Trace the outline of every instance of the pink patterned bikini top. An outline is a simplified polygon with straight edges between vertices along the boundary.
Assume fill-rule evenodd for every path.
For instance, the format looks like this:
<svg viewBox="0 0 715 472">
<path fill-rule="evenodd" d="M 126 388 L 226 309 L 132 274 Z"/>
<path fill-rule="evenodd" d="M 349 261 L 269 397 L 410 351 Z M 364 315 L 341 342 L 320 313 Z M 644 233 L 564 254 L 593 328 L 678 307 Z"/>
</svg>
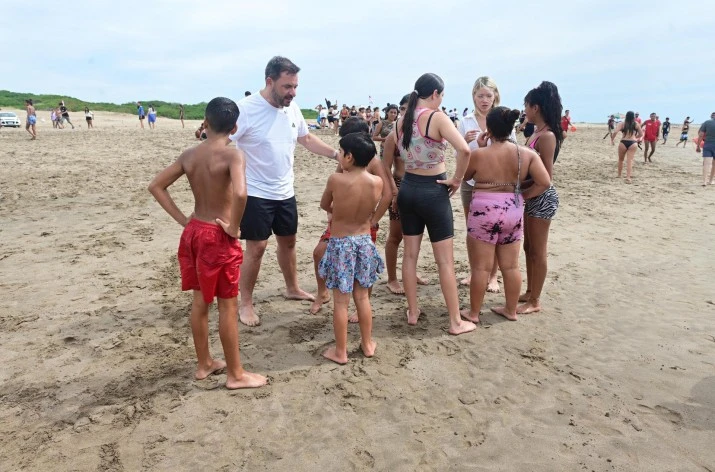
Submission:
<svg viewBox="0 0 715 472">
<path fill-rule="evenodd" d="M 439 111 L 426 108 L 420 108 L 415 110 L 416 116 L 412 125 L 413 129 L 409 149 L 404 149 L 400 134 L 400 130 L 396 129 L 397 144 L 400 151 L 400 157 L 405 161 L 405 170 L 408 171 L 418 169 L 433 169 L 445 161 L 445 152 L 447 148 L 447 144 L 446 140 L 438 141 L 431 139 L 428 135 L 430 123 L 433 115 Z M 432 111 L 428 119 L 424 135 L 420 132 L 418 124 L 419 117 L 423 114 Z"/>
</svg>

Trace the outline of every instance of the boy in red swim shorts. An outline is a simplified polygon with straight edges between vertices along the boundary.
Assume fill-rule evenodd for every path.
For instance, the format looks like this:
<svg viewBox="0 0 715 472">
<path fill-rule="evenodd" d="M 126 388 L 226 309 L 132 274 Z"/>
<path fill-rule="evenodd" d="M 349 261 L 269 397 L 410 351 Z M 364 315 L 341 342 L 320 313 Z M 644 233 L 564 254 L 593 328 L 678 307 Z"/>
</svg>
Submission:
<svg viewBox="0 0 715 472">
<path fill-rule="evenodd" d="M 328 213 L 329 220 L 328 226 L 315 247 L 313 253 L 314 268 L 318 292 L 309 310 L 311 314 L 317 314 L 321 309 L 322 305 L 330 301 L 330 292 L 327 288 L 324 279 L 318 274 L 319 264 L 325 253 L 331 234 L 331 222 L 332 214 Z M 379 227 L 378 223 L 391 203 L 392 194 L 387 172 L 379 159 L 372 159 L 367 167 L 367 172 L 382 179 L 383 183 L 381 199 L 375 210 L 371 223 L 371 237 L 374 244 L 376 241 Z M 369 123 L 360 117 L 348 117 L 340 128 L 339 134 L 341 138 L 349 134 L 357 132 L 369 133 Z M 358 323 L 357 313 L 351 313 L 348 319 L 350 323 Z M 342 167 L 339 163 L 335 173 L 343 173 Z M 371 287 L 369 292 L 371 296 Z"/>
<path fill-rule="evenodd" d="M 230 134 L 235 133 L 239 111 L 237 106 L 231 99 L 220 97 L 212 100 L 207 105 L 204 122 L 207 139 L 200 144 L 183 152 L 176 161 L 158 174 L 147 188 L 168 214 L 184 227 L 178 252 L 182 281 L 182 290 L 193 290 L 193 301 L 191 313 L 191 326 L 198 363 L 195 378 L 201 380 L 225 368 L 227 373 L 226 387 L 230 389 L 261 387 L 268 382 L 264 376 L 244 371 L 241 364 L 238 339 L 237 300 L 242 250 L 237 238 L 247 199 L 244 156 L 238 149 L 226 145 Z M 187 218 L 174 202 L 167 189 L 185 173 L 195 199 L 194 212 Z M 218 297 L 219 330 L 225 361 L 212 358 L 209 350 L 208 327 L 208 310 L 214 297 Z"/>
</svg>

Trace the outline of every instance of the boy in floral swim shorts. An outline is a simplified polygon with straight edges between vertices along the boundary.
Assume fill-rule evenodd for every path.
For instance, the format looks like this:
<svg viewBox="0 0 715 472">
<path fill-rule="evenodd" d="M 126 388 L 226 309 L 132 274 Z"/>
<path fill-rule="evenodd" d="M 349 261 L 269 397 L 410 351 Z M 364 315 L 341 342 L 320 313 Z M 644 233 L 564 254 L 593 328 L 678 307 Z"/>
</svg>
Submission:
<svg viewBox="0 0 715 472">
<path fill-rule="evenodd" d="M 371 338 L 372 314 L 368 289 L 375 283 L 384 268 L 384 264 L 370 236 L 371 223 L 383 189 L 382 179 L 367 172 L 366 168 L 377 152 L 374 143 L 368 133 L 351 133 L 341 139 L 338 160 L 343 169 L 343 173 L 334 173 L 329 178 L 321 200 L 321 208 L 326 211 L 332 211 L 331 234 L 325 253 L 319 264 L 319 274 L 325 281 L 327 288 L 333 290 L 333 321 L 336 344 L 323 352 L 323 356 L 339 364 L 347 364 L 347 340 L 348 306 L 351 292 L 357 311 L 361 335 L 361 348 L 366 358 L 374 355 L 376 344 Z"/>
<path fill-rule="evenodd" d="M 182 280 L 182 290 L 193 290 L 193 301 L 191 313 L 191 326 L 198 363 L 194 378 L 201 380 L 225 368 L 227 375 L 226 387 L 230 389 L 261 387 L 267 383 L 266 377 L 243 370 L 240 359 L 238 336 L 237 300 L 242 248 L 237 238 L 247 199 L 244 155 L 239 150 L 226 146 L 229 135 L 235 133 L 239 109 L 233 101 L 227 98 L 220 97 L 209 101 L 205 113 L 205 130 L 208 138 L 200 144 L 183 152 L 176 161 L 157 175 L 148 188 L 158 202 L 184 229 L 181 237 L 178 254 Z M 187 218 L 174 202 L 167 189 L 185 173 L 195 199 L 194 212 Z M 219 333 L 226 361 L 213 359 L 209 350 L 208 327 L 208 310 L 214 297 L 218 297 Z"/>
<path fill-rule="evenodd" d="M 325 253 L 331 234 L 331 214 L 328 210 L 328 226 L 320 238 L 313 251 L 314 268 L 318 292 L 310 308 L 310 314 L 317 314 L 320 310 L 322 305 L 330 301 L 330 293 L 318 272 L 319 264 Z M 392 194 L 387 172 L 379 159 L 371 159 L 366 168 L 368 173 L 380 177 L 383 182 L 383 188 L 380 203 L 376 209 L 371 222 L 371 236 L 375 244 L 379 227 L 378 223 L 391 203 Z M 349 117 L 340 128 L 340 138 L 355 132 L 369 133 L 369 124 L 360 117 Z M 348 319 L 350 323 L 358 323 L 357 314 L 351 313 Z M 336 172 L 343 172 L 342 166 L 338 164 Z"/>
</svg>

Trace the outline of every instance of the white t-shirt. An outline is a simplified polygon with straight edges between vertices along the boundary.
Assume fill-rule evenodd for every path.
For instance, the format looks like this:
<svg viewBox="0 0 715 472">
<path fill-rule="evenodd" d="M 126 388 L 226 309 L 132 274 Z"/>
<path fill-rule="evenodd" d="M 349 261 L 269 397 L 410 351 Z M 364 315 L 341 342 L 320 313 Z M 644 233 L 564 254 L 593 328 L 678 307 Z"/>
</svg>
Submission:
<svg viewBox="0 0 715 472">
<path fill-rule="evenodd" d="M 324 109 L 321 109 L 319 113 L 321 118 L 327 118 L 328 114 L 328 113 L 327 109 L 323 108 Z"/>
<path fill-rule="evenodd" d="M 475 139 L 468 143 L 471 151 L 475 150 L 479 148 L 477 140 L 482 131 L 474 114 L 473 113 L 466 116 L 461 120 L 458 121 L 458 129 L 463 138 L 465 137 L 467 132 L 476 130 L 477 132 Z M 513 129 L 509 139 L 509 140 L 516 143 L 516 135 Z M 466 182 L 473 187 L 475 183 L 475 180 L 473 179 Z M 491 146 L 491 141 L 490 138 L 487 142 L 487 146 Z"/>
<path fill-rule="evenodd" d="M 263 98 L 259 92 L 239 101 L 238 105 L 240 113 L 237 123 L 237 132 L 229 137 L 245 155 L 247 192 L 249 196 L 273 200 L 284 200 L 294 196 L 294 174 L 293 169 L 294 155 L 297 139 L 310 133 L 297 102 L 293 101 L 289 107 L 276 108 Z"/>
</svg>

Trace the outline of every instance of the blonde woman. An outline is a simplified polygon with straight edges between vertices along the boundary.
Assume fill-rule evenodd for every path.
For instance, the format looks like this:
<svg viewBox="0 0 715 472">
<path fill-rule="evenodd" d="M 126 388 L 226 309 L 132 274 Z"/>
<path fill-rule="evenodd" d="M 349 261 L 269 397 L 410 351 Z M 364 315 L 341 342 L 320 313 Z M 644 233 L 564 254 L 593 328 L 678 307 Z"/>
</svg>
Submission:
<svg viewBox="0 0 715 472">
<path fill-rule="evenodd" d="M 486 117 L 489 112 L 500 104 L 500 95 L 496 83 L 489 76 L 483 76 L 476 79 L 472 91 L 472 96 L 474 104 L 474 112 L 463 117 L 457 125 L 459 131 L 469 145 L 471 151 L 491 145 L 491 140 L 485 139 L 479 140 L 480 136 L 485 136 L 486 129 Z M 474 183 L 473 179 L 461 183 L 460 194 L 466 223 L 468 218 Z M 498 265 L 495 257 L 486 290 L 495 293 L 500 291 L 497 276 Z M 467 251 L 470 264 L 475 253 L 474 249 L 475 243 L 473 238 L 467 237 Z M 471 285 L 471 272 L 470 275 L 461 281 L 461 285 Z M 511 141 L 516 142 L 516 137 L 513 131 L 509 137 Z"/>
</svg>

